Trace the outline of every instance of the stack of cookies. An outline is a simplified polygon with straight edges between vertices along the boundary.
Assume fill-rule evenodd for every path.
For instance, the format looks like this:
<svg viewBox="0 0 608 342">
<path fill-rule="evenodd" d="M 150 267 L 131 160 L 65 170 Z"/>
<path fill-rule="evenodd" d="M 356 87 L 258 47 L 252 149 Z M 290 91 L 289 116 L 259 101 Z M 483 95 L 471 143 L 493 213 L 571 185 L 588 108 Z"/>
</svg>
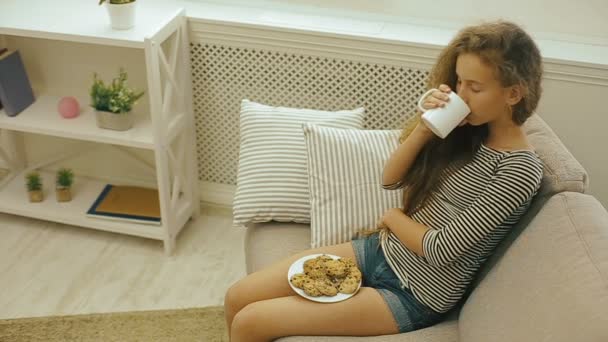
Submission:
<svg viewBox="0 0 608 342">
<path fill-rule="evenodd" d="M 334 259 L 327 255 L 322 255 L 306 261 L 303 266 L 304 273 L 298 273 L 293 275 L 290 281 L 294 286 L 301 289 L 308 295 L 313 297 L 326 296 L 334 296 L 339 293 L 350 294 L 354 293 L 357 289 L 363 276 L 353 260 L 349 258 Z"/>
</svg>

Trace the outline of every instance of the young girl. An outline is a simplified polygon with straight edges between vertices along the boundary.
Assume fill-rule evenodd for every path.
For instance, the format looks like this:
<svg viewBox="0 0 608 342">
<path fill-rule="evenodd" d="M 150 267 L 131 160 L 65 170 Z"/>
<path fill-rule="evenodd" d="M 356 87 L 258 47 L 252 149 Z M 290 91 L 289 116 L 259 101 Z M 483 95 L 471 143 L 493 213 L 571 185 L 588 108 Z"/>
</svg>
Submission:
<svg viewBox="0 0 608 342">
<path fill-rule="evenodd" d="M 394 208 L 387 211 L 379 221 L 379 231 L 347 243 L 304 251 L 244 278 L 230 288 L 225 299 L 226 318 L 232 341 L 269 341 L 283 336 L 298 335 L 339 335 L 362 336 L 392 334 L 420 329 L 441 321 L 445 313 L 459 302 L 476 273 L 500 241 L 525 212 L 539 187 L 542 175 L 542 163 L 527 140 L 521 126 L 536 108 L 541 92 L 542 61 L 538 48 L 528 34 L 513 23 L 501 21 L 463 28 L 443 51 L 430 74 L 429 86 L 440 89 L 428 96 L 423 105 L 425 109 L 445 106 L 449 93 L 454 90 L 470 106 L 471 112 L 460 125 L 444 139 L 438 138 L 417 118 L 404 129 L 399 145 L 383 168 L 383 186 L 387 189 L 404 188 L 404 208 Z M 356 295 L 345 301 L 329 304 L 321 304 L 307 300 L 294 293 L 287 281 L 287 270 L 292 263 L 303 256 L 317 253 L 326 253 L 354 259 L 363 274 L 363 285 Z"/>
</svg>

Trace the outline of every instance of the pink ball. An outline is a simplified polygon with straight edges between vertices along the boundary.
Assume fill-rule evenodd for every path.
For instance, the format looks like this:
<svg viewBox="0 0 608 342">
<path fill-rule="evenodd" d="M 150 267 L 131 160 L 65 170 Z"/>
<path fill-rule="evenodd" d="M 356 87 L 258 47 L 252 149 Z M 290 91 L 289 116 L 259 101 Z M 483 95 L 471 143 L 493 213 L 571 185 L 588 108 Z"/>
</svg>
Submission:
<svg viewBox="0 0 608 342">
<path fill-rule="evenodd" d="M 67 96 L 61 98 L 58 104 L 58 111 L 62 117 L 67 118 L 74 118 L 78 116 L 80 111 L 79 104 L 76 98 L 71 96 Z"/>
</svg>

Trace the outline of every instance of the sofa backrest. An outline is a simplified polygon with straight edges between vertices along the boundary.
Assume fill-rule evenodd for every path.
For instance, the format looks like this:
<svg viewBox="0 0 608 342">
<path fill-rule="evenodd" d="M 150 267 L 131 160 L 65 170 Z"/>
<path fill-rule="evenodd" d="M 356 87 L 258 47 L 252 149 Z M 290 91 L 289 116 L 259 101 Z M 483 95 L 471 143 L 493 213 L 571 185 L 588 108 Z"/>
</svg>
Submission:
<svg viewBox="0 0 608 342">
<path fill-rule="evenodd" d="M 471 294 L 460 311 L 459 322 L 459 342 L 541 341 L 608 341 L 608 213 L 594 197 L 580 193 L 563 192 L 548 199 L 534 218 Z"/>
<path fill-rule="evenodd" d="M 533 114 L 526 122 L 523 127 L 527 135 L 530 142 L 543 162 L 545 169 L 540 191 L 538 197 L 547 197 L 563 191 L 571 191 L 584 193 L 588 188 L 589 181 L 587 172 L 568 150 L 550 127 L 542 120 L 538 114 Z"/>
</svg>

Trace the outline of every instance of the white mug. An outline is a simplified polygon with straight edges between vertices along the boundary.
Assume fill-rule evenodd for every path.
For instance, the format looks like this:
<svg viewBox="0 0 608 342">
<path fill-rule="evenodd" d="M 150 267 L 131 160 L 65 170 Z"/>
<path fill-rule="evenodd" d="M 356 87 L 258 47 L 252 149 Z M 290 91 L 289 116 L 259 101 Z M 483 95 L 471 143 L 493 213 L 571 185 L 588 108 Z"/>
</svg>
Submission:
<svg viewBox="0 0 608 342">
<path fill-rule="evenodd" d="M 423 113 L 421 119 L 433 133 L 443 139 L 455 128 L 459 125 L 470 112 L 470 109 L 464 101 L 452 90 L 448 95 L 450 99 L 446 104 L 445 107 L 439 107 L 427 110 L 422 107 L 422 103 L 426 97 L 430 95 L 433 91 L 437 91 L 439 90 L 434 88 L 427 91 L 419 100 L 417 106 Z"/>
</svg>

